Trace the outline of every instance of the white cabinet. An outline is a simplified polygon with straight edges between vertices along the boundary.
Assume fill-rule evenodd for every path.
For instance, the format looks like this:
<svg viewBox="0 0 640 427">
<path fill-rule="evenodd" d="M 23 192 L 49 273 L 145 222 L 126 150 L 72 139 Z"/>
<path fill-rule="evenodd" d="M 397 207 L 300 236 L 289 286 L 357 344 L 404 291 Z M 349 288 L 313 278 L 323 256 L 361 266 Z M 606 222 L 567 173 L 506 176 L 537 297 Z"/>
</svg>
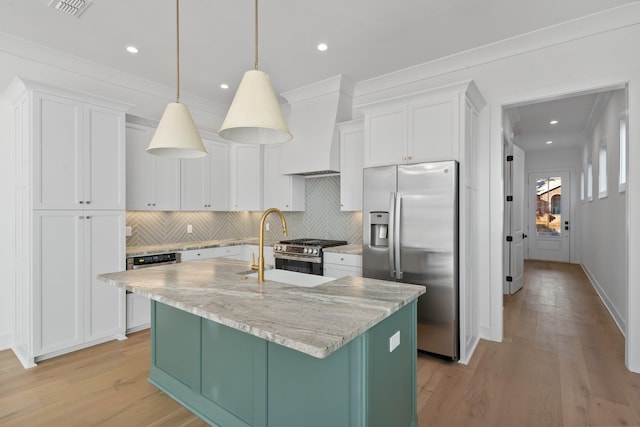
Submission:
<svg viewBox="0 0 640 427">
<path fill-rule="evenodd" d="M 363 156 L 364 134 L 364 119 L 359 119 L 339 124 L 340 136 L 340 150 L 341 154 L 340 159 L 340 207 L 341 211 L 362 211 L 363 185 Z"/>
<path fill-rule="evenodd" d="M 464 103 L 469 102 L 477 112 L 484 106 L 484 100 L 473 82 L 468 81 L 386 101 L 382 101 L 359 107 L 365 116 L 364 167 L 395 164 L 450 160 L 460 160 L 464 156 L 465 126 L 466 128 Z"/>
<path fill-rule="evenodd" d="M 10 154 L 13 159 L 9 185 L 15 197 L 11 204 L 12 236 L 9 245 L 12 280 L 8 285 L 15 297 L 12 344 L 13 351 L 25 367 L 33 367 L 36 361 L 115 338 L 123 338 L 125 325 L 125 291 L 95 280 L 97 274 L 125 270 L 124 153 L 124 111 L 129 107 L 111 101 L 31 82 L 15 79 L 4 94 L 11 104 L 11 135 Z"/>
<path fill-rule="evenodd" d="M 123 290 L 95 279 L 98 274 L 124 270 L 125 250 L 125 215 L 123 211 L 61 211 L 34 211 L 34 248 L 34 275 L 33 279 L 34 305 L 33 357 L 54 353 L 88 343 L 116 336 L 125 336 L 125 294 Z"/>
<path fill-rule="evenodd" d="M 281 163 L 283 147 L 282 143 L 264 146 L 264 208 L 276 207 L 282 211 L 305 211 L 305 177 L 296 175 L 284 175 L 281 173 L 282 167 Z"/>
<path fill-rule="evenodd" d="M 208 153 L 205 157 L 193 159 L 182 159 L 181 164 L 181 211 L 229 211 L 229 159 L 230 153 L 229 144 L 203 137 L 203 143 Z"/>
<path fill-rule="evenodd" d="M 33 190 L 33 209 L 125 209 L 125 188 L 124 173 L 125 161 L 124 128 L 124 111 L 93 105 L 74 99 L 47 93 L 35 91 L 31 93 L 33 110 L 33 155 L 34 159 Z"/>
<path fill-rule="evenodd" d="M 216 247 L 181 251 L 181 262 L 187 262 L 202 259 L 215 258 L 222 257 L 234 259 L 242 259 L 242 245 L 233 245 L 235 246 Z"/>
<path fill-rule="evenodd" d="M 231 144 L 230 186 L 231 190 L 231 210 L 236 211 L 261 211 L 263 206 L 262 199 L 262 151 L 260 145 L 244 144 Z"/>
<path fill-rule="evenodd" d="M 324 266 L 324 276 L 338 278 L 346 276 L 362 276 L 362 259 L 361 255 L 337 253 L 331 252 L 324 252 L 323 262 Z"/>
<path fill-rule="evenodd" d="M 180 159 L 156 156 L 145 152 L 156 129 L 151 127 L 138 124 L 126 123 L 126 210 L 176 211 L 180 209 Z"/>
<path fill-rule="evenodd" d="M 150 328 L 151 310 L 151 302 L 149 298 L 135 293 L 127 293 L 126 298 L 127 309 L 126 316 L 126 333 L 129 334 L 140 330 Z"/>
</svg>

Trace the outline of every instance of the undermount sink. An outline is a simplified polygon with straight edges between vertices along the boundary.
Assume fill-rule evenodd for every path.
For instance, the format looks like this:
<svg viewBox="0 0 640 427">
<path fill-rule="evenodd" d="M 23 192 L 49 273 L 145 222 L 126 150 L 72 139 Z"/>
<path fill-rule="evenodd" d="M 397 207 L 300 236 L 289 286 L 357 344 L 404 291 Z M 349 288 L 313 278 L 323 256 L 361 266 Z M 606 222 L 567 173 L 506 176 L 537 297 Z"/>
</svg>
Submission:
<svg viewBox="0 0 640 427">
<path fill-rule="evenodd" d="M 335 280 L 335 278 L 331 277 L 308 274 L 278 269 L 271 269 L 264 272 L 265 281 L 266 280 L 304 287 L 313 287 Z M 246 274 L 247 277 L 253 277 L 257 278 L 257 272 L 252 271 L 250 274 Z"/>
</svg>

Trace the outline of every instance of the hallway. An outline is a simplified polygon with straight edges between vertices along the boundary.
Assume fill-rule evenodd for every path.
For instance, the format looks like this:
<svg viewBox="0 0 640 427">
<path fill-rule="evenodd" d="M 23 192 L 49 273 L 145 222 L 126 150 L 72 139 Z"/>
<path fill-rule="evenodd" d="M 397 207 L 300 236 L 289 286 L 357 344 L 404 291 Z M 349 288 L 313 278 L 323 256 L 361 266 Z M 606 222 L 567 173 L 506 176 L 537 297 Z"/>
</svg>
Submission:
<svg viewBox="0 0 640 427">
<path fill-rule="evenodd" d="M 624 364 L 624 338 L 584 274 L 580 265 L 528 260 L 525 264 L 525 287 L 514 295 L 504 297 L 504 312 L 505 330 L 503 343 L 481 341 L 469 366 L 452 364 L 424 355 L 418 356 L 418 414 L 421 426 L 605 426 L 640 425 L 640 375 L 629 373 Z"/>
</svg>

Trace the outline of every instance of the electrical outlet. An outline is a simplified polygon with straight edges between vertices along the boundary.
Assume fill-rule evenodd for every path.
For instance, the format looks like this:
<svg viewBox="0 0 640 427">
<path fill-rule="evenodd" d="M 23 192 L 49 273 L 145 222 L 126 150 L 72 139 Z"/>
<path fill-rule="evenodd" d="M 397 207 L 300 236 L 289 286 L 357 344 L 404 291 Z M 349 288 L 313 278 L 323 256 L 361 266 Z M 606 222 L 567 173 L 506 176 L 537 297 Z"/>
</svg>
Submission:
<svg viewBox="0 0 640 427">
<path fill-rule="evenodd" d="M 126 226 L 126 236 L 128 237 L 132 236 L 132 226 Z"/>
<path fill-rule="evenodd" d="M 269 223 L 265 223 L 265 225 L 266 231 L 270 231 L 270 225 Z"/>
<path fill-rule="evenodd" d="M 188 225 L 187 226 L 187 233 L 191 233 L 193 232 L 193 228 L 191 224 L 190 224 Z"/>
<path fill-rule="evenodd" d="M 393 352 L 400 344 L 400 333 L 398 330 L 396 333 L 392 335 L 389 339 L 389 352 Z"/>
</svg>

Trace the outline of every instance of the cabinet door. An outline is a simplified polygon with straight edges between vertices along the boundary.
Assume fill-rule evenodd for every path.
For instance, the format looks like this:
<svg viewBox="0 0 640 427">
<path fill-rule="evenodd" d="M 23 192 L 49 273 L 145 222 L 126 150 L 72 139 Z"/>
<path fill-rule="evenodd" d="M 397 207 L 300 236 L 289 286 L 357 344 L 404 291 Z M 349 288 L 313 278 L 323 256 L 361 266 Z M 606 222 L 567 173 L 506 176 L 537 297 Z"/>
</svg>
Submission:
<svg viewBox="0 0 640 427">
<path fill-rule="evenodd" d="M 404 163 L 407 162 L 406 146 L 407 140 L 407 114 L 406 105 L 392 105 L 366 116 L 365 125 L 364 167 Z"/>
<path fill-rule="evenodd" d="M 225 211 L 229 210 L 229 161 L 230 151 L 229 144 L 222 142 L 205 140 L 208 152 L 209 174 L 207 183 L 209 188 L 209 210 L 218 211 Z"/>
<path fill-rule="evenodd" d="M 152 181 L 154 172 L 153 158 L 145 151 L 152 137 L 151 129 L 146 127 L 130 124 L 126 124 L 126 206 L 127 210 L 151 210 L 151 206 L 153 195 Z"/>
<path fill-rule="evenodd" d="M 50 353 L 81 344 L 83 340 L 83 312 L 82 308 L 83 298 L 83 237 L 84 217 L 82 211 L 35 211 L 34 216 L 34 263 L 33 267 L 34 296 L 33 322 L 34 328 L 34 356 Z"/>
<path fill-rule="evenodd" d="M 340 160 L 341 164 L 340 183 L 340 207 L 341 211 L 362 211 L 363 185 L 363 160 L 364 130 L 362 120 L 358 120 L 347 126 L 341 127 L 341 135 L 340 144 L 341 156 Z"/>
<path fill-rule="evenodd" d="M 211 152 L 210 145 L 203 141 L 208 154 L 207 156 L 199 158 L 185 159 L 181 160 L 181 210 L 186 211 L 203 211 L 210 210 L 209 187 L 210 163 Z"/>
<path fill-rule="evenodd" d="M 409 126 L 410 132 L 408 146 L 408 159 L 410 163 L 425 161 L 458 160 L 458 136 L 456 132 L 456 104 L 455 99 L 448 97 L 444 99 L 432 99 L 415 102 L 410 105 L 410 115 Z"/>
<path fill-rule="evenodd" d="M 126 124 L 126 131 L 126 186 L 127 190 L 126 201 L 127 210 L 141 210 L 172 211 L 180 209 L 180 160 L 178 159 L 157 156 L 147 153 L 146 149 L 156 129 L 136 124 Z"/>
<path fill-rule="evenodd" d="M 85 110 L 84 131 L 85 137 L 84 168 L 84 187 L 85 209 L 125 209 L 125 141 L 124 128 L 125 118 L 123 112 L 110 109 L 86 105 Z"/>
<path fill-rule="evenodd" d="M 231 210 L 238 211 L 255 211 L 262 210 L 262 159 L 260 145 L 240 144 L 233 144 L 231 148 L 231 166 L 230 170 L 231 176 Z"/>
<path fill-rule="evenodd" d="M 38 209 L 78 209 L 83 207 L 85 198 L 83 192 L 83 166 L 82 117 L 83 107 L 81 103 L 64 98 L 36 93 L 34 97 L 34 119 L 33 134 L 34 138 L 33 189 L 33 208 Z"/>
<path fill-rule="evenodd" d="M 84 289 L 84 338 L 86 342 L 116 335 L 124 336 L 125 330 L 125 317 L 126 303 L 124 290 L 95 279 L 97 275 L 125 270 L 125 211 L 97 211 L 87 213 L 84 220 Z"/>
<path fill-rule="evenodd" d="M 304 211 L 305 207 L 305 180 L 303 176 L 295 176 L 283 175 L 281 172 L 281 163 L 283 144 L 269 145 L 264 147 L 264 208 L 275 207 L 283 211 Z"/>
</svg>

